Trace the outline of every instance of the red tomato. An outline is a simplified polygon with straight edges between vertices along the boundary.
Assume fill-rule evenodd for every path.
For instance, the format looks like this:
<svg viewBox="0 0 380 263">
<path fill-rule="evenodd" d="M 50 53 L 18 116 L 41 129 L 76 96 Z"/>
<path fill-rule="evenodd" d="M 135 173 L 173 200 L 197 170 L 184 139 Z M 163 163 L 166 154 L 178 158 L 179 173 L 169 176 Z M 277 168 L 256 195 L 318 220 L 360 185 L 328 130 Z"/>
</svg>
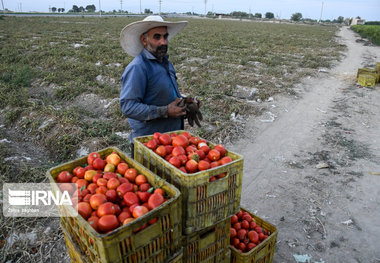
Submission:
<svg viewBox="0 0 380 263">
<path fill-rule="evenodd" d="M 231 227 L 230 230 L 230 237 L 231 239 L 235 237 L 237 234 L 237 233 L 236 229 L 235 229 Z"/>
<path fill-rule="evenodd" d="M 175 137 L 172 140 L 172 145 L 175 146 L 173 147 L 180 146 L 184 148 L 188 146 L 187 145 L 189 144 L 188 138 L 183 135 L 179 135 Z"/>
<path fill-rule="evenodd" d="M 218 144 L 213 148 L 219 151 L 222 157 L 225 156 L 226 153 L 226 149 L 222 144 Z"/>
<path fill-rule="evenodd" d="M 78 179 L 75 183 L 78 189 L 82 189 L 83 186 L 85 190 L 86 186 L 87 188 L 88 182 L 88 181 L 84 179 Z"/>
<path fill-rule="evenodd" d="M 246 249 L 248 250 L 246 251 L 249 251 L 256 247 L 256 244 L 251 242 L 249 243 L 248 244 Z"/>
<path fill-rule="evenodd" d="M 236 248 L 237 248 L 240 243 L 240 240 L 236 237 L 232 239 L 231 244 L 232 245 Z"/>
<path fill-rule="evenodd" d="M 161 135 L 161 133 L 157 132 L 156 131 L 153 135 L 153 138 L 157 140 L 158 140 Z"/>
<path fill-rule="evenodd" d="M 173 149 L 171 154 L 174 156 L 185 155 L 186 153 L 185 149 L 181 146 L 175 146 Z"/>
<path fill-rule="evenodd" d="M 130 218 L 131 218 L 131 215 L 129 211 L 124 211 L 120 213 L 118 217 L 118 219 L 120 223 L 123 223 L 125 219 Z"/>
<path fill-rule="evenodd" d="M 106 195 L 104 194 L 109 190 L 105 187 L 107 186 L 100 186 L 96 189 L 95 193 L 100 194 Z"/>
<path fill-rule="evenodd" d="M 87 163 L 90 165 L 92 165 L 93 161 L 97 158 L 101 158 L 99 153 L 95 152 L 93 152 L 89 154 L 87 158 Z"/>
<path fill-rule="evenodd" d="M 238 249 L 242 251 L 243 253 L 246 249 L 246 245 L 244 243 L 240 243 Z"/>
<path fill-rule="evenodd" d="M 244 214 L 242 217 L 243 220 L 246 220 L 249 224 L 252 220 L 252 219 L 251 215 L 247 214 Z"/>
<path fill-rule="evenodd" d="M 118 189 L 116 188 L 120 186 L 120 181 L 116 178 L 110 178 L 112 179 L 108 180 L 107 184 L 107 188 L 110 189 Z"/>
<path fill-rule="evenodd" d="M 181 166 L 181 162 L 179 158 L 175 156 L 174 156 L 169 159 L 169 163 L 178 168 Z"/>
<path fill-rule="evenodd" d="M 148 148 L 154 151 L 157 147 L 157 141 L 154 139 L 150 139 L 152 140 L 148 141 L 147 146 Z"/>
<path fill-rule="evenodd" d="M 210 150 L 209 146 L 205 145 L 206 146 L 202 146 L 199 148 L 198 149 L 203 151 L 205 154 L 206 156 Z"/>
<path fill-rule="evenodd" d="M 184 131 L 181 135 L 185 136 L 188 140 L 189 139 L 192 137 L 191 134 L 185 131 L 185 133 Z"/>
<path fill-rule="evenodd" d="M 177 156 L 181 162 L 181 165 L 185 165 L 188 160 L 188 157 L 187 156 L 183 154 L 184 155 L 181 155 Z"/>
<path fill-rule="evenodd" d="M 192 153 L 189 153 L 187 157 L 189 161 L 190 160 L 192 159 L 198 162 L 200 159 L 199 155 L 195 152 L 190 152 Z"/>
<path fill-rule="evenodd" d="M 90 200 L 90 204 L 92 208 L 92 209 L 97 210 L 101 204 L 106 203 L 107 201 L 107 199 L 105 195 L 101 194 L 95 194 L 91 196 Z"/>
<path fill-rule="evenodd" d="M 117 196 L 118 198 L 117 193 L 115 189 L 110 189 L 112 190 L 108 190 L 105 194 L 105 195 L 107 199 L 107 201 L 111 202 L 115 202 L 119 199 L 117 199 Z"/>
<path fill-rule="evenodd" d="M 218 166 L 219 166 L 218 162 L 215 161 L 210 163 L 210 168 L 214 168 Z"/>
<path fill-rule="evenodd" d="M 187 160 L 185 167 L 188 173 L 193 173 L 197 172 L 198 168 L 198 163 L 194 160 L 189 160 L 188 162 Z"/>
<path fill-rule="evenodd" d="M 200 140 L 198 137 L 191 137 L 190 139 L 189 137 L 189 142 L 194 145 L 197 146 Z"/>
<path fill-rule="evenodd" d="M 201 160 L 205 159 L 206 155 L 204 151 L 202 150 L 197 150 L 195 153 L 199 156 L 200 160 Z"/>
<path fill-rule="evenodd" d="M 159 156 L 163 157 L 167 154 L 165 146 L 161 145 L 157 147 L 155 151 Z"/>
<path fill-rule="evenodd" d="M 94 159 L 92 164 L 95 169 L 99 170 L 103 170 L 106 164 L 105 160 L 104 160 L 100 158 L 95 158 L 97 159 Z"/>
<path fill-rule="evenodd" d="M 241 225 L 238 221 L 237 223 L 233 224 L 233 229 L 234 227 L 237 231 L 241 229 Z"/>
<path fill-rule="evenodd" d="M 201 171 L 206 170 L 211 168 L 211 167 L 210 163 L 206 162 L 208 161 L 200 160 L 198 164 L 198 170 Z"/>
<path fill-rule="evenodd" d="M 93 183 L 97 183 L 97 180 L 100 178 L 102 178 L 102 174 L 98 173 L 96 174 L 92 177 L 92 181 Z"/>
<path fill-rule="evenodd" d="M 237 215 L 233 215 L 231 218 L 231 225 L 232 225 L 238 222 L 238 218 Z"/>
<path fill-rule="evenodd" d="M 226 156 L 220 159 L 220 164 L 222 165 L 232 162 L 232 158 L 228 156 Z"/>
<path fill-rule="evenodd" d="M 83 218 L 87 220 L 90 216 L 92 212 L 92 209 L 89 203 L 85 202 L 79 202 L 77 205 L 78 212 Z"/>
<path fill-rule="evenodd" d="M 151 195 L 151 193 L 145 191 L 145 192 L 138 191 L 137 193 L 136 193 L 139 199 L 142 203 L 147 202 L 149 198 Z"/>
<path fill-rule="evenodd" d="M 173 150 L 174 147 L 171 145 L 165 145 L 165 147 L 167 154 L 171 154 Z"/>
<path fill-rule="evenodd" d="M 95 230 L 96 231 L 98 232 L 99 231 L 98 227 L 98 223 L 99 219 L 97 216 L 92 216 L 88 218 L 87 221 Z"/>
<path fill-rule="evenodd" d="M 249 229 L 250 224 L 249 223 L 247 220 L 242 220 L 241 223 L 242 228 L 247 229 Z"/>
<path fill-rule="evenodd" d="M 129 168 L 124 175 L 124 177 L 128 179 L 130 183 L 131 182 L 135 182 L 135 179 L 138 174 L 137 170 L 134 168 Z"/>
<path fill-rule="evenodd" d="M 184 173 L 187 173 L 186 168 L 183 166 L 182 166 L 178 169 L 180 170 Z"/>
<path fill-rule="evenodd" d="M 145 183 L 147 183 L 147 180 L 145 176 L 141 174 L 140 174 L 136 176 L 135 183 L 139 186 Z"/>
<path fill-rule="evenodd" d="M 197 150 L 197 149 L 195 145 L 190 145 L 188 146 L 187 146 L 185 150 L 186 152 L 186 154 L 190 154 L 190 153 L 198 151 Z"/>
<path fill-rule="evenodd" d="M 122 162 L 117 165 L 117 169 L 116 170 L 119 174 L 124 175 L 126 171 L 129 167 L 127 163 L 123 162 Z"/>
<path fill-rule="evenodd" d="M 212 176 L 209 180 L 209 182 L 212 182 L 217 180 L 218 179 L 214 176 Z"/>
<path fill-rule="evenodd" d="M 58 176 L 57 178 L 57 182 L 60 183 L 71 183 L 71 180 L 73 176 L 72 176 L 70 172 L 66 171 L 62 171 Z"/>
<path fill-rule="evenodd" d="M 111 202 L 107 202 L 99 206 L 99 208 L 97 210 L 97 216 L 100 217 L 104 216 L 105 215 L 112 215 L 116 214 L 116 212 L 115 205 Z"/>
<path fill-rule="evenodd" d="M 98 186 L 106 186 L 108 182 L 108 180 L 104 178 L 99 178 L 96 182 Z"/>
<path fill-rule="evenodd" d="M 258 233 L 262 233 L 262 228 L 259 226 L 257 226 L 253 229 Z"/>
<path fill-rule="evenodd" d="M 207 156 L 211 161 L 218 161 L 220 158 L 220 152 L 217 150 L 214 149 L 210 150 Z"/>
<path fill-rule="evenodd" d="M 111 231 L 115 229 L 119 226 L 119 222 L 116 216 L 114 215 L 105 215 L 100 218 L 99 217 L 98 225 L 99 231 L 105 233 Z"/>
<path fill-rule="evenodd" d="M 133 184 L 132 184 L 128 182 L 129 183 L 124 183 L 122 184 L 118 187 L 117 187 L 116 191 L 119 198 L 123 198 L 123 197 L 127 192 L 131 192 L 135 189 L 133 189 Z"/>
<path fill-rule="evenodd" d="M 257 244 L 259 240 L 259 236 L 257 232 L 253 230 L 252 230 L 248 232 L 248 237 L 250 241 Z"/>
<path fill-rule="evenodd" d="M 162 134 L 159 138 L 160 143 L 163 145 L 170 145 L 172 141 L 172 137 L 171 139 L 170 135 L 166 134 Z"/>
<path fill-rule="evenodd" d="M 134 204 L 139 204 L 139 199 L 137 195 L 133 192 L 127 192 L 123 197 L 123 199 L 128 206 L 130 206 Z"/>
<path fill-rule="evenodd" d="M 246 238 L 247 234 L 247 230 L 243 229 L 239 229 L 237 232 L 237 237 L 242 241 Z"/>
<path fill-rule="evenodd" d="M 138 218 L 149 212 L 149 209 L 144 206 L 137 206 L 133 209 L 133 213 L 132 214 L 134 218 Z"/>
<path fill-rule="evenodd" d="M 76 172 L 76 176 L 79 178 L 84 178 L 84 175 L 86 171 L 86 169 L 82 167 L 78 168 Z"/>
<path fill-rule="evenodd" d="M 151 210 L 159 206 L 164 202 L 164 198 L 161 194 L 157 193 L 155 193 L 151 195 L 148 200 L 148 206 L 150 210 Z"/>
</svg>

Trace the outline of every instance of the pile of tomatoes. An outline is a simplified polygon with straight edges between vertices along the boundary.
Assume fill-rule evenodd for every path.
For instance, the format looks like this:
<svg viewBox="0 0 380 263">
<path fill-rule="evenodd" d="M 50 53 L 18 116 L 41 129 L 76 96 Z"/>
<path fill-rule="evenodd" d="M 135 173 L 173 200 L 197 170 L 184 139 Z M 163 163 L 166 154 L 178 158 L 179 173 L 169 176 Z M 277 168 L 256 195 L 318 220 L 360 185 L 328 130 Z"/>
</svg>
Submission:
<svg viewBox="0 0 380 263">
<path fill-rule="evenodd" d="M 270 233 L 265 229 L 256 224 L 255 220 L 248 212 L 240 210 L 237 214 L 232 216 L 231 219 L 230 240 L 230 244 L 240 251 L 244 253 L 250 251 L 266 239 Z"/>
<path fill-rule="evenodd" d="M 111 153 L 103 160 L 97 151 L 88 155 L 87 160 L 88 164 L 84 167 L 80 166 L 74 168 L 72 172 L 66 171 L 62 171 L 58 176 L 56 180 L 62 192 L 65 190 L 72 196 L 73 203 L 77 205 L 78 212 L 94 229 L 100 233 L 107 233 L 140 217 L 159 206 L 167 200 L 165 193 L 161 188 L 155 188 L 151 186 L 144 175 L 138 173 L 136 169 L 130 166 L 124 161 L 120 157 L 116 152 Z M 156 222 L 158 218 L 155 218 L 135 231 L 139 231 Z M 72 189 L 72 184 L 67 183 L 74 183 L 78 189 Z"/>
<path fill-rule="evenodd" d="M 226 156 L 226 148 L 221 144 L 216 145 L 212 150 L 207 143 L 207 141 L 198 137 L 190 135 L 187 131 L 180 134 L 172 133 L 169 134 L 157 132 L 153 134 L 153 138 L 144 144 L 147 147 L 163 158 L 178 169 L 185 173 L 194 173 L 206 170 L 232 162 L 232 158 L 230 156 Z M 226 172 L 212 177 L 211 176 L 210 181 L 214 181 L 218 179 L 226 176 Z"/>
</svg>

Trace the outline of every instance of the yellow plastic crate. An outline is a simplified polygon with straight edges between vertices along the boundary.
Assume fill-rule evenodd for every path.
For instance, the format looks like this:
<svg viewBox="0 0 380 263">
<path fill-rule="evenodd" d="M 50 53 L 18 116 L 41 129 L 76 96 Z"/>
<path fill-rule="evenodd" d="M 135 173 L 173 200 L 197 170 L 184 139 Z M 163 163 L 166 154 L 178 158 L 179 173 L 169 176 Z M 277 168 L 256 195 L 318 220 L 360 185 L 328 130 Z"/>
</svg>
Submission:
<svg viewBox="0 0 380 263">
<path fill-rule="evenodd" d="M 133 167 L 141 174 L 145 175 L 149 183 L 153 186 L 162 188 L 170 198 L 165 203 L 141 217 L 136 219 L 130 223 L 105 234 L 98 233 L 88 224 L 86 220 L 79 215 L 76 217 L 61 217 L 61 224 L 64 228 L 69 236 L 77 243 L 80 251 L 89 262 L 129 262 L 133 263 L 142 262 L 167 262 L 181 247 L 182 226 L 181 217 L 181 196 L 179 190 L 175 187 L 152 173 L 140 164 L 131 159 L 117 148 L 112 147 L 98 151 L 102 158 L 113 152 L 117 152 L 121 158 L 131 167 Z M 54 192 L 58 189 L 55 180 L 60 172 L 65 170 L 71 171 L 76 167 L 87 163 L 87 156 L 63 164 L 46 171 Z M 58 211 L 61 216 L 73 215 L 75 211 L 73 207 L 68 207 Z M 155 218 L 157 218 L 157 222 L 136 233 L 133 230 L 137 229 Z M 79 259 L 78 255 L 73 258 Z"/>
<path fill-rule="evenodd" d="M 134 138 L 134 154 L 135 160 L 142 164 L 156 174 L 179 188 L 182 195 L 183 234 L 187 235 L 214 225 L 215 223 L 225 219 L 237 213 L 240 208 L 240 204 L 243 169 L 243 157 L 236 153 L 227 150 L 226 155 L 231 157 L 233 162 L 207 170 L 191 174 L 184 173 L 142 144 L 152 139 L 152 135 Z M 209 183 L 210 177 L 226 172 L 228 176 Z M 179 135 L 185 131 L 174 131 Z M 208 145 L 212 148 L 214 144 L 208 142 Z"/>
<path fill-rule="evenodd" d="M 379 77 L 378 73 L 376 69 L 368 68 L 359 68 L 358 71 L 357 76 L 359 79 L 359 76 L 363 74 L 366 75 L 370 75 L 374 77 L 375 77 L 375 82 L 379 82 Z"/>
<path fill-rule="evenodd" d="M 365 74 L 360 74 L 358 78 L 358 84 L 365 87 L 375 87 L 376 79 L 374 76 Z"/>
<path fill-rule="evenodd" d="M 378 82 L 380 82 L 380 62 L 377 62 L 376 65 L 376 70 L 378 78 Z"/>
<path fill-rule="evenodd" d="M 61 225 L 62 233 L 63 231 L 65 241 L 70 259 L 72 263 L 90 263 L 89 259 L 84 256 L 81 252 L 80 248 L 77 243 L 77 242 L 72 239 L 69 234 L 65 227 Z M 181 247 L 181 248 L 178 252 L 173 255 L 171 259 L 168 260 L 168 263 L 182 263 L 183 261 L 183 247 Z"/>
<path fill-rule="evenodd" d="M 184 236 L 183 241 L 183 263 L 197 263 L 214 262 L 223 263 L 221 262 L 230 263 L 230 252 L 229 248 L 230 238 L 230 230 L 231 224 L 229 218 L 218 223 L 214 226 L 198 232 L 191 234 L 193 235 Z"/>
<path fill-rule="evenodd" d="M 261 243 L 250 251 L 245 253 L 242 253 L 234 247 L 230 245 L 231 253 L 231 263 L 269 263 L 273 262 L 274 254 L 275 253 L 278 231 L 276 227 L 250 212 L 243 208 L 240 208 L 244 211 L 247 211 L 255 220 L 257 225 L 269 231 L 270 235 Z"/>
</svg>

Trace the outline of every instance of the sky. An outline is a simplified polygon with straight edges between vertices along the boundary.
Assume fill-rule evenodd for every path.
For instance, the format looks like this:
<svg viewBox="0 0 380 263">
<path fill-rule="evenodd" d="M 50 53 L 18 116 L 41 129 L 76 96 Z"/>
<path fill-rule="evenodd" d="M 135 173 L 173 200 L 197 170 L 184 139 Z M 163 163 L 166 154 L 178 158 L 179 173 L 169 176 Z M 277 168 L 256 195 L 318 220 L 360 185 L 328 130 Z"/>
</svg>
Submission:
<svg viewBox="0 0 380 263">
<path fill-rule="evenodd" d="M 367 21 L 380 21 L 380 0 L 295 0 L 206 0 L 206 5 L 204 0 L 106 0 L 6 0 L 2 0 L 5 8 L 14 11 L 21 11 L 26 12 L 31 11 L 48 12 L 49 7 L 64 8 L 66 12 L 74 5 L 86 7 L 88 5 L 95 5 L 97 10 L 99 10 L 99 1 L 102 10 L 109 11 L 122 9 L 132 13 L 144 12 L 145 9 L 149 9 L 155 13 L 159 13 L 161 1 L 161 11 L 166 13 L 175 12 L 179 13 L 192 12 L 200 14 L 204 14 L 209 11 L 219 13 L 230 13 L 234 11 L 241 11 L 254 14 L 261 13 L 264 17 L 266 12 L 272 12 L 277 18 L 288 19 L 295 13 L 300 12 L 303 18 L 319 19 L 322 12 L 322 20 L 332 19 L 336 19 L 340 16 L 346 18 L 359 16 Z"/>
</svg>

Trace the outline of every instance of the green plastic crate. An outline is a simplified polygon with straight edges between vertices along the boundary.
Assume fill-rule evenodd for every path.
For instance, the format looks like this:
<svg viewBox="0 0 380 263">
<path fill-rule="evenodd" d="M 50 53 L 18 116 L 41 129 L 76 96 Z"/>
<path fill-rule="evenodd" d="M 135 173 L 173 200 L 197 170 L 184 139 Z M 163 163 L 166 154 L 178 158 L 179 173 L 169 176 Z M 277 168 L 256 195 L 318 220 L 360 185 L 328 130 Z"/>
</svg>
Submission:
<svg viewBox="0 0 380 263">
<path fill-rule="evenodd" d="M 376 79 L 373 75 L 369 75 L 365 73 L 361 74 L 360 74 L 358 78 L 358 84 L 365 87 L 375 87 Z"/>
<path fill-rule="evenodd" d="M 108 233 L 104 234 L 98 233 L 88 224 L 86 220 L 79 215 L 76 217 L 61 217 L 61 224 L 67 233 L 67 235 L 76 242 L 82 256 L 72 253 L 77 260 L 85 258 L 90 262 L 129 262 L 133 263 L 152 262 L 167 262 L 181 247 L 182 228 L 181 215 L 181 196 L 179 190 L 174 186 L 155 175 L 140 164 L 131 159 L 117 148 L 112 147 L 98 151 L 102 158 L 113 152 L 117 152 L 121 158 L 131 167 L 133 167 L 141 174 L 145 175 L 149 183 L 153 186 L 162 188 L 170 198 L 160 206 L 137 219 Z M 71 172 L 75 167 L 83 165 L 87 163 L 87 156 L 62 164 L 47 171 L 47 175 L 54 191 L 58 189 L 55 180 L 60 172 L 66 170 Z M 58 211 L 63 216 L 72 215 L 75 211 L 73 207 L 69 207 Z M 157 222 L 136 233 L 134 231 L 155 218 L 157 218 Z M 73 248 L 68 247 L 69 250 L 74 251 Z"/>
<path fill-rule="evenodd" d="M 230 245 L 231 253 L 231 263 L 272 263 L 274 258 L 274 253 L 275 253 L 278 231 L 276 227 L 250 212 L 243 208 L 240 208 L 244 211 L 247 211 L 255 220 L 257 225 L 269 231 L 270 235 L 262 242 L 250 251 L 245 253 L 241 252 L 234 247 Z"/>
<path fill-rule="evenodd" d="M 214 226 L 187 236 L 184 236 L 183 241 L 183 263 L 204 263 L 208 262 L 229 263 L 230 261 L 230 251 L 229 247 L 230 239 L 230 230 L 231 224 L 229 218 L 218 223 Z"/>
<path fill-rule="evenodd" d="M 233 162 L 207 170 L 191 174 L 184 173 L 142 144 L 152 139 L 152 135 L 134 138 L 134 154 L 135 160 L 142 164 L 156 174 L 174 185 L 180 190 L 182 197 L 183 233 L 186 235 L 202 230 L 237 213 L 240 208 L 240 204 L 243 169 L 243 157 L 236 153 L 227 150 L 226 155 L 231 157 Z M 210 177 L 226 172 L 228 176 L 209 183 Z M 215 144 L 207 142 L 211 149 Z M 179 135 L 185 131 L 174 131 Z"/>
</svg>

